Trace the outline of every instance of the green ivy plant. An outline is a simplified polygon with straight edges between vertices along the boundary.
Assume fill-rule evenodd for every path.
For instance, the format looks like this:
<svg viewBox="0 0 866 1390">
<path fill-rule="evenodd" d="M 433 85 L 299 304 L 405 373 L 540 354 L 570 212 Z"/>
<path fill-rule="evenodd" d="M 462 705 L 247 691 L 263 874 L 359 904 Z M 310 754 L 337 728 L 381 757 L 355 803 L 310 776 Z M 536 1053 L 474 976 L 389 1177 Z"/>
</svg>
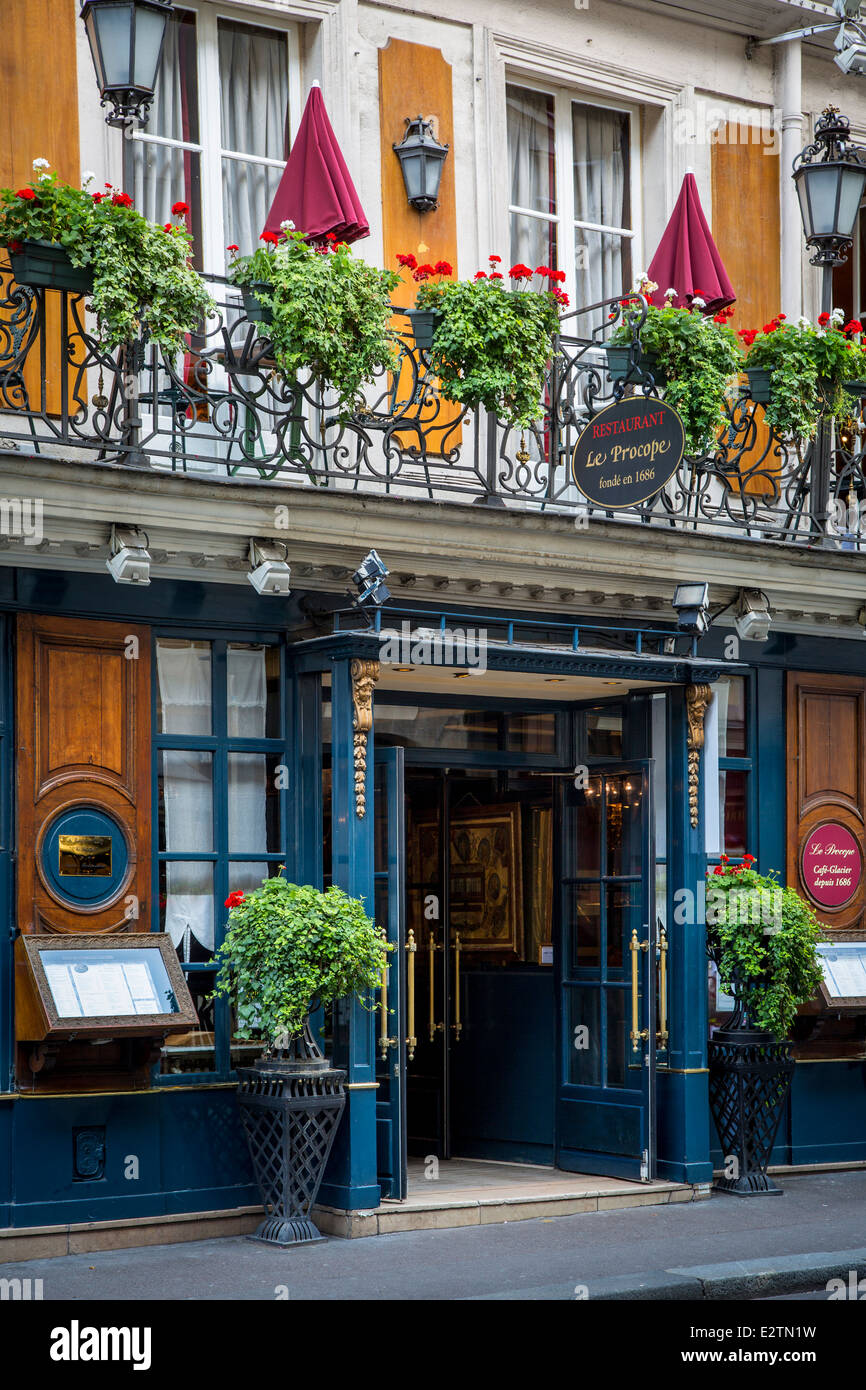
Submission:
<svg viewBox="0 0 866 1390">
<path fill-rule="evenodd" d="M 766 423 L 782 438 L 813 439 L 820 418 L 843 418 L 851 414 L 853 404 L 844 389 L 844 382 L 866 378 L 866 358 L 861 339 L 863 328 L 859 320 L 851 320 L 843 327 L 844 316 L 840 310 L 820 314 L 816 326 L 803 316 L 795 324 L 787 323 L 785 314 L 779 314 L 761 330 L 740 330 L 740 336 L 747 351 L 746 369 L 763 369 L 769 372 L 771 398 L 764 406 Z"/>
<path fill-rule="evenodd" d="M 753 1027 L 770 1031 L 778 1040 L 786 1038 L 799 1006 L 813 997 L 823 978 L 817 944 L 824 933 L 812 909 L 792 887 L 781 887 L 775 875 L 763 875 L 754 868 L 755 858 L 748 853 L 739 864 L 732 864 L 727 857 L 708 875 L 706 920 L 708 954 L 717 966 L 723 990 L 734 994 L 745 1009 Z"/>
<path fill-rule="evenodd" d="M 695 297 L 689 307 L 675 307 L 672 301 L 677 291 L 668 288 L 662 308 L 648 302 L 645 321 L 639 327 L 640 342 L 644 354 L 655 358 L 654 380 L 664 394 L 664 401 L 678 411 L 683 422 L 686 454 L 701 455 L 714 448 L 719 432 L 727 423 L 725 412 L 726 398 L 743 366 L 741 353 L 736 336 L 728 323 L 729 311 L 723 310 L 709 319 L 702 313 L 703 301 Z M 612 345 L 629 345 L 632 340 L 632 314 L 627 314 L 611 334 Z M 636 285 L 636 292 L 652 296 L 659 286 L 645 280 Z M 611 318 L 619 316 L 614 309 Z M 629 306 L 627 298 L 621 305 Z"/>
<path fill-rule="evenodd" d="M 553 354 L 553 339 L 559 328 L 559 308 L 569 302 L 557 283 L 566 276 L 543 265 L 534 269 L 518 263 L 508 273 L 512 287 L 506 288 L 504 275 L 496 268 L 501 258 L 490 256 L 491 271 L 479 271 L 472 281 L 449 280 L 421 284 L 415 307 L 438 313 L 430 359 L 444 399 L 473 408 L 482 406 L 513 427 L 527 428 L 541 413 L 547 366 Z M 540 277 L 541 288 L 529 289 L 533 276 Z"/>
<path fill-rule="evenodd" d="M 237 1037 L 249 1038 L 259 1031 L 269 1046 L 300 1031 L 311 1009 L 354 994 L 366 1005 L 366 994 L 380 986 L 387 944 L 384 932 L 367 916 L 362 900 L 349 897 L 335 885 L 322 892 L 310 886 L 298 886 L 279 876 L 264 880 L 262 886 L 249 893 L 235 892 L 225 901 L 230 910 L 225 938 L 215 955 L 219 969 L 213 994 L 234 1000 L 237 1013 Z"/>
<path fill-rule="evenodd" d="M 102 345 L 110 349 L 143 335 L 171 354 L 182 346 L 185 335 L 200 329 L 205 316 L 214 308 L 212 299 L 190 261 L 191 238 L 183 221 L 189 210 L 185 203 L 175 203 L 171 213 L 181 220 L 160 225 L 152 223 L 133 207 L 131 197 L 107 184 L 102 192 L 91 193 L 87 187 L 93 176 L 87 176 L 83 189 L 65 183 L 41 159 L 34 161 L 35 176 L 31 185 L 16 190 L 0 189 L 0 243 L 13 252 L 20 251 L 27 240 L 51 241 L 65 248 L 74 266 L 92 268 L 94 288 L 90 303 L 97 320 L 97 333 Z"/>
<path fill-rule="evenodd" d="M 349 246 L 329 234 L 326 245 L 314 246 L 287 221 L 280 234 L 262 233 L 263 246 L 250 256 L 236 257 L 236 247 L 227 248 L 236 258 L 230 264 L 230 279 L 236 286 L 253 286 L 259 300 L 272 311 L 272 322 L 258 325 L 258 332 L 269 339 L 280 371 L 292 382 L 304 368 L 337 392 L 339 409 L 346 411 L 363 406 L 362 389 L 382 369 L 396 370 L 395 345 L 398 339 L 389 325 L 392 312 L 389 297 L 399 281 L 398 273 L 377 268 L 353 257 Z"/>
</svg>

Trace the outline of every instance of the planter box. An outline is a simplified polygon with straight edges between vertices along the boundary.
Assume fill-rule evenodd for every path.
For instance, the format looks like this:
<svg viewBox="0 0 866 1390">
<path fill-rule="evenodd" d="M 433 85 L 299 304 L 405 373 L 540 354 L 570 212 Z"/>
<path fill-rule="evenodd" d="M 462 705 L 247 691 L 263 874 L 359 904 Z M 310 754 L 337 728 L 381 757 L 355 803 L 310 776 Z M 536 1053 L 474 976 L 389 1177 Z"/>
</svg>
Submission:
<svg viewBox="0 0 866 1390">
<path fill-rule="evenodd" d="M 850 395 L 855 399 L 860 399 L 866 397 L 866 381 L 858 380 L 845 382 L 844 387 L 845 392 Z"/>
<path fill-rule="evenodd" d="M 50 288 L 88 294 L 93 292 L 93 271 L 88 267 L 80 268 L 73 265 L 66 249 L 58 243 L 35 240 L 25 240 L 20 252 L 9 252 L 13 275 L 18 284 L 34 288 Z"/>
<path fill-rule="evenodd" d="M 632 346 L 628 344 L 622 345 L 605 344 L 605 350 L 608 361 L 608 371 L 613 381 L 625 380 L 631 375 L 632 380 L 639 383 L 643 376 L 652 375 L 657 386 L 659 374 L 657 360 L 654 355 L 646 353 L 639 346 L 635 352 L 634 363 L 630 364 Z"/>
<path fill-rule="evenodd" d="M 432 348 L 435 331 L 440 315 L 438 311 L 425 311 L 415 309 L 407 311 L 411 324 L 416 346 L 419 350 L 428 351 Z"/>
<path fill-rule="evenodd" d="M 771 372 L 767 369 L 747 369 L 747 374 L 749 385 L 749 394 L 754 401 L 765 404 L 771 400 Z"/>
<path fill-rule="evenodd" d="M 273 320 L 273 310 L 261 302 L 258 296 L 260 292 L 270 293 L 270 286 L 264 282 L 252 282 L 251 284 L 242 286 L 241 291 L 245 314 L 251 322 L 270 324 Z"/>
</svg>

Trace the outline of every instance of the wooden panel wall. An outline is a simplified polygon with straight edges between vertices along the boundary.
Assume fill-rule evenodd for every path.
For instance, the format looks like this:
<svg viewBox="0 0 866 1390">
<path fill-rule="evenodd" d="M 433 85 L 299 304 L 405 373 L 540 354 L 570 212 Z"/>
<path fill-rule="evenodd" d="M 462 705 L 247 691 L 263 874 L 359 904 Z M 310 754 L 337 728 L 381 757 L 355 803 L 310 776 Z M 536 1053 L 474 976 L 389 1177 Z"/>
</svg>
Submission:
<svg viewBox="0 0 866 1390">
<path fill-rule="evenodd" d="M 835 821 L 846 826 L 858 841 L 866 859 L 866 678 L 848 676 L 789 672 L 787 682 L 788 847 L 787 882 L 803 893 L 804 887 L 799 867 L 802 847 L 808 835 L 822 822 Z M 866 877 L 851 903 L 837 911 L 816 910 L 818 917 L 842 937 L 862 936 L 866 911 Z"/>
<path fill-rule="evenodd" d="M 17 812 L 20 853 L 18 869 L 18 924 L 22 932 L 149 930 L 151 820 L 150 773 L 150 630 L 130 624 L 91 622 L 26 614 L 19 617 L 17 667 Z M 84 804 L 95 806 L 112 815 L 124 831 L 130 853 L 130 870 L 110 905 L 95 909 L 71 908 L 56 897 L 38 870 L 40 837 L 59 810 Z M 138 898 L 139 918 L 130 917 L 126 901 L 131 894 Z M 129 642 L 137 638 L 137 654 Z"/>
<path fill-rule="evenodd" d="M 780 157 L 760 143 L 742 143 L 743 126 L 722 128 L 712 148 L 712 233 L 737 297 L 733 328 L 759 328 L 780 310 Z"/>
</svg>

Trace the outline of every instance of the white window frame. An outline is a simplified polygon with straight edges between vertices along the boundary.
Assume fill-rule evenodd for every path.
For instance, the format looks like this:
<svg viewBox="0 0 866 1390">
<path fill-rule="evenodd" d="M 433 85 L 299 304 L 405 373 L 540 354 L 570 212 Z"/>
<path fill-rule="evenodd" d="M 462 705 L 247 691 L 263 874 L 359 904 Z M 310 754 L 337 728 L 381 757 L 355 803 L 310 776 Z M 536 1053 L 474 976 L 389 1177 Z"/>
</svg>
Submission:
<svg viewBox="0 0 866 1390">
<path fill-rule="evenodd" d="M 578 229 L 616 234 L 631 239 L 633 274 L 644 268 L 641 264 L 643 223 L 640 132 L 641 128 L 641 109 L 638 105 L 596 90 L 548 85 L 534 81 L 523 73 L 507 71 L 505 84 L 544 94 L 554 99 L 554 145 L 556 214 L 550 214 L 508 203 L 509 228 L 511 215 L 516 214 L 555 224 L 557 229 L 557 267 L 566 271 L 565 287 L 572 309 L 584 307 L 577 303 L 577 282 L 574 251 L 574 234 Z M 573 150 L 571 112 L 572 102 L 629 115 L 629 183 L 632 224 L 630 228 L 586 222 L 576 218 L 574 209 Z"/>
<path fill-rule="evenodd" d="M 186 142 L 152 134 L 146 129 L 133 132 L 132 138 L 138 142 L 168 145 L 175 149 L 198 153 L 200 160 L 202 238 L 202 263 L 204 271 L 219 274 L 224 272 L 227 235 L 223 226 L 222 159 L 227 158 L 280 169 L 285 169 L 285 161 L 224 149 L 221 143 L 218 25 L 220 19 L 272 30 L 287 37 L 287 82 L 291 139 L 296 135 L 301 115 L 301 74 L 299 26 L 279 15 L 192 0 L 181 0 L 174 8 L 195 14 L 200 143 Z"/>
</svg>

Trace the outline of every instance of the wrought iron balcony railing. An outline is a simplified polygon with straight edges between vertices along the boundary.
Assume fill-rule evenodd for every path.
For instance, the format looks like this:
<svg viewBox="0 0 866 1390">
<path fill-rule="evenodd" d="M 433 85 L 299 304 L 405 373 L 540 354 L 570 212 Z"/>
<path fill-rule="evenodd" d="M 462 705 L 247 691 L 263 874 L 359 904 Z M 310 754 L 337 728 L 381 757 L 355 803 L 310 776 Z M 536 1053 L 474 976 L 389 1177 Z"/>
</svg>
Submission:
<svg viewBox="0 0 866 1390">
<path fill-rule="evenodd" d="M 764 426 L 762 409 L 743 391 L 728 402 L 726 427 L 712 452 L 685 458 L 666 488 L 638 507 L 610 512 L 589 504 L 571 479 L 571 458 L 576 440 L 592 414 L 633 386 L 655 394 L 655 383 L 635 364 L 628 387 L 611 383 L 603 347 L 611 328 L 610 305 L 619 314 L 619 298 L 573 312 L 556 346 L 537 423 L 521 434 L 485 412 L 464 411 L 441 398 L 425 352 L 416 348 L 407 320 L 395 306 L 400 370 L 383 374 L 368 392 L 363 408 L 341 418 L 330 392 L 308 376 L 287 382 L 277 370 L 268 342 L 244 316 L 239 295 L 226 281 L 208 277 L 219 310 L 173 361 L 150 343 L 135 342 L 114 353 L 101 349 L 82 295 L 19 286 L 0 265 L 0 448 L 25 448 L 42 455 L 245 481 L 282 481 L 312 487 L 446 500 L 452 498 L 508 507 L 620 520 L 687 531 L 866 550 L 866 477 L 862 404 L 852 400 L 852 420 L 836 439 L 803 446 L 778 439 Z M 643 302 L 635 299 L 628 308 L 636 364 Z"/>
</svg>

